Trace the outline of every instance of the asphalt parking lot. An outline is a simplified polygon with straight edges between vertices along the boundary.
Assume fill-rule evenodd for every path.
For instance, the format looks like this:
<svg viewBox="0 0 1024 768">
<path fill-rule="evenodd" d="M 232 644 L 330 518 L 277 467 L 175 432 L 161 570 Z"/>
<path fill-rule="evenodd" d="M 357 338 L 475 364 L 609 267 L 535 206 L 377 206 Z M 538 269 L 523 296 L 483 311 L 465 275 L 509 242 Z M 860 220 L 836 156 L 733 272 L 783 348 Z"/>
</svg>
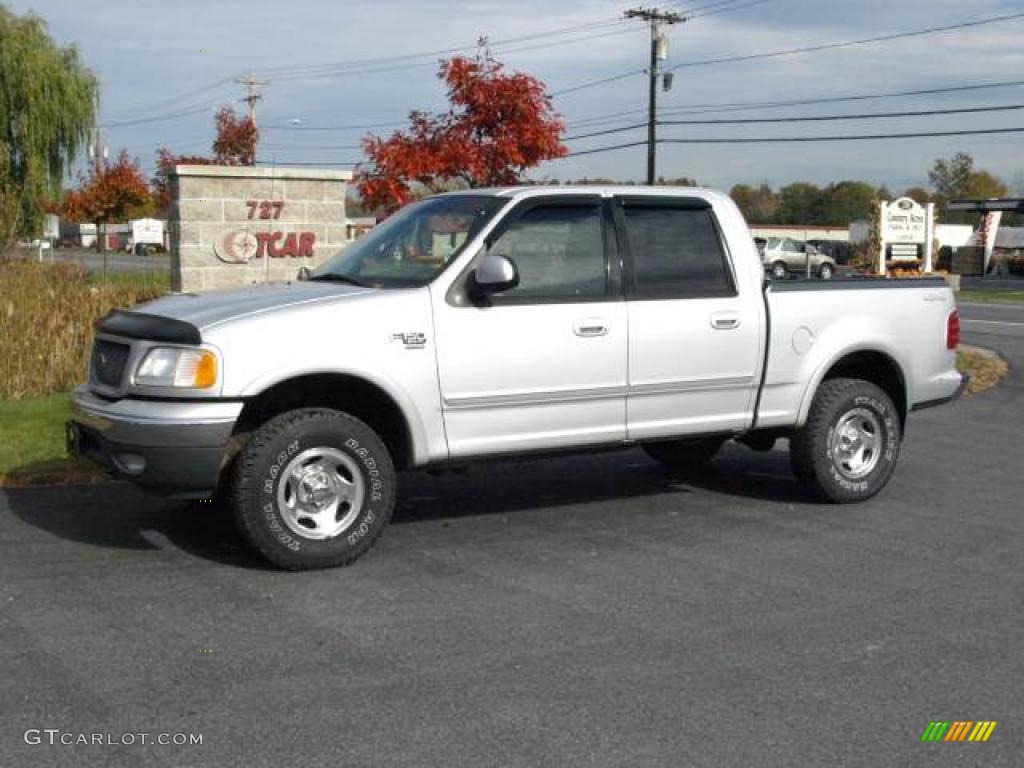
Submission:
<svg viewBox="0 0 1024 768">
<path fill-rule="evenodd" d="M 128 486 L 0 491 L 0 717 L 0 765 L 479 766 L 1019 766 L 1024 749 L 1024 617 L 1024 528 L 1020 452 L 1024 413 L 1024 310 L 966 306 L 965 340 L 999 350 L 1011 361 L 1011 376 L 998 390 L 913 415 L 898 472 L 883 495 L 861 506 L 835 507 L 814 504 L 793 482 L 784 451 L 764 455 L 731 446 L 698 479 L 668 475 L 638 451 L 476 468 L 464 475 L 405 477 L 395 523 L 369 555 L 349 569 L 292 575 L 268 570 L 243 547 L 224 514 L 145 497 Z M 28 728 L 74 734 L 202 733 L 202 746 L 26 744 Z M 931 720 L 998 720 L 988 743 L 921 743 L 921 734 Z"/>
<path fill-rule="evenodd" d="M 165 253 L 151 256 L 140 256 L 119 251 L 101 254 L 91 250 L 79 248 L 67 249 L 58 248 L 44 255 L 44 261 L 57 261 L 78 264 L 90 272 L 101 273 L 106 269 L 112 273 L 141 273 L 168 274 L 170 259 Z"/>
</svg>

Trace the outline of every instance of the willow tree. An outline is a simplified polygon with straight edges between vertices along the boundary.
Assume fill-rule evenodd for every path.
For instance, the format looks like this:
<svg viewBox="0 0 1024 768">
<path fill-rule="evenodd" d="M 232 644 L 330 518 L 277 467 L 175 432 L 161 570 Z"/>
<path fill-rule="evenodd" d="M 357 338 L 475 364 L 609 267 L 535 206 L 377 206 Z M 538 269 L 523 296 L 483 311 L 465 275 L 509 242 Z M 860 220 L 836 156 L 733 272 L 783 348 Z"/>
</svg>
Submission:
<svg viewBox="0 0 1024 768">
<path fill-rule="evenodd" d="M 0 245 L 16 237 L 37 235 L 42 231 L 43 216 L 42 201 L 59 193 L 61 183 L 95 126 L 98 86 L 96 78 L 83 65 L 75 48 L 59 46 L 50 38 L 45 22 L 33 14 L 18 17 L 0 4 Z"/>
</svg>

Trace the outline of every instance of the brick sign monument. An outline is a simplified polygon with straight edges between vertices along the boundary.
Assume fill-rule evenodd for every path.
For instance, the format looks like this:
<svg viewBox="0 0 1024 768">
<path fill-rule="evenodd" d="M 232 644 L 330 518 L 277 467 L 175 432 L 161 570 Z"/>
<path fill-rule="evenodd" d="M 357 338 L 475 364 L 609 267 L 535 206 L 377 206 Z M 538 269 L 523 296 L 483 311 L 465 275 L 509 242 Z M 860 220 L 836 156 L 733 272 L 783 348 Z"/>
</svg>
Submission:
<svg viewBox="0 0 1024 768">
<path fill-rule="evenodd" d="M 199 291 L 294 279 L 302 265 L 313 268 L 347 245 L 345 194 L 352 173 L 345 171 L 275 167 L 234 167 L 179 164 L 171 178 L 172 207 L 169 224 L 172 291 Z"/>
</svg>

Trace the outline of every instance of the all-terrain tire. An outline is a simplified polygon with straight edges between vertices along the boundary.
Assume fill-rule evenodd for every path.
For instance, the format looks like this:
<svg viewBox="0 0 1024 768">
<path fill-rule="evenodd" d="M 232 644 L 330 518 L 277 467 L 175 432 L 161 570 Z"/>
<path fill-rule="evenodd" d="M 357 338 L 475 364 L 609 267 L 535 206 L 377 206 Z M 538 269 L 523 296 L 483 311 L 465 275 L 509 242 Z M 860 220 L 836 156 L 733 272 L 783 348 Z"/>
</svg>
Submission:
<svg viewBox="0 0 1024 768">
<path fill-rule="evenodd" d="M 230 481 L 231 503 L 239 529 L 248 542 L 276 567 L 292 570 L 323 568 L 350 564 L 369 550 L 390 520 L 395 503 L 396 479 L 393 461 L 384 443 L 370 427 L 351 415 L 335 410 L 313 408 L 290 411 L 272 418 L 253 434 L 239 456 Z"/>
<path fill-rule="evenodd" d="M 882 389 L 872 383 L 857 379 L 837 378 L 824 381 L 815 395 L 806 424 L 795 432 L 790 442 L 791 463 L 794 474 L 817 495 L 830 502 L 843 503 L 863 501 L 877 494 L 889 480 L 896 466 L 901 442 L 901 420 L 893 401 Z"/>
</svg>

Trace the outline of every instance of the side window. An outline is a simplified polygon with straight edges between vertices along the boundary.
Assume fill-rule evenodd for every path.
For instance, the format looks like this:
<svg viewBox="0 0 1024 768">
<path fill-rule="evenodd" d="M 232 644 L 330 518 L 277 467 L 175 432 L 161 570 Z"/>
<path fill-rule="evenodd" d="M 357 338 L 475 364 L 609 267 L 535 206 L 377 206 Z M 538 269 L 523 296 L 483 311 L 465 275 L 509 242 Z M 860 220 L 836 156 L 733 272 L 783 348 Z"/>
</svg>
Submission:
<svg viewBox="0 0 1024 768">
<path fill-rule="evenodd" d="M 494 298 L 570 300 L 604 296 L 607 291 L 607 274 L 605 257 L 601 207 L 599 203 L 588 204 L 551 204 L 533 208 L 516 220 L 490 247 L 490 253 L 508 257 L 517 265 L 521 282 L 515 289 L 499 294 Z"/>
<path fill-rule="evenodd" d="M 628 202 L 623 208 L 626 232 L 631 255 L 633 280 L 631 295 L 638 298 L 707 298 L 733 296 L 736 292 L 711 210 L 704 208 L 690 208 L 668 204 Z"/>
</svg>

